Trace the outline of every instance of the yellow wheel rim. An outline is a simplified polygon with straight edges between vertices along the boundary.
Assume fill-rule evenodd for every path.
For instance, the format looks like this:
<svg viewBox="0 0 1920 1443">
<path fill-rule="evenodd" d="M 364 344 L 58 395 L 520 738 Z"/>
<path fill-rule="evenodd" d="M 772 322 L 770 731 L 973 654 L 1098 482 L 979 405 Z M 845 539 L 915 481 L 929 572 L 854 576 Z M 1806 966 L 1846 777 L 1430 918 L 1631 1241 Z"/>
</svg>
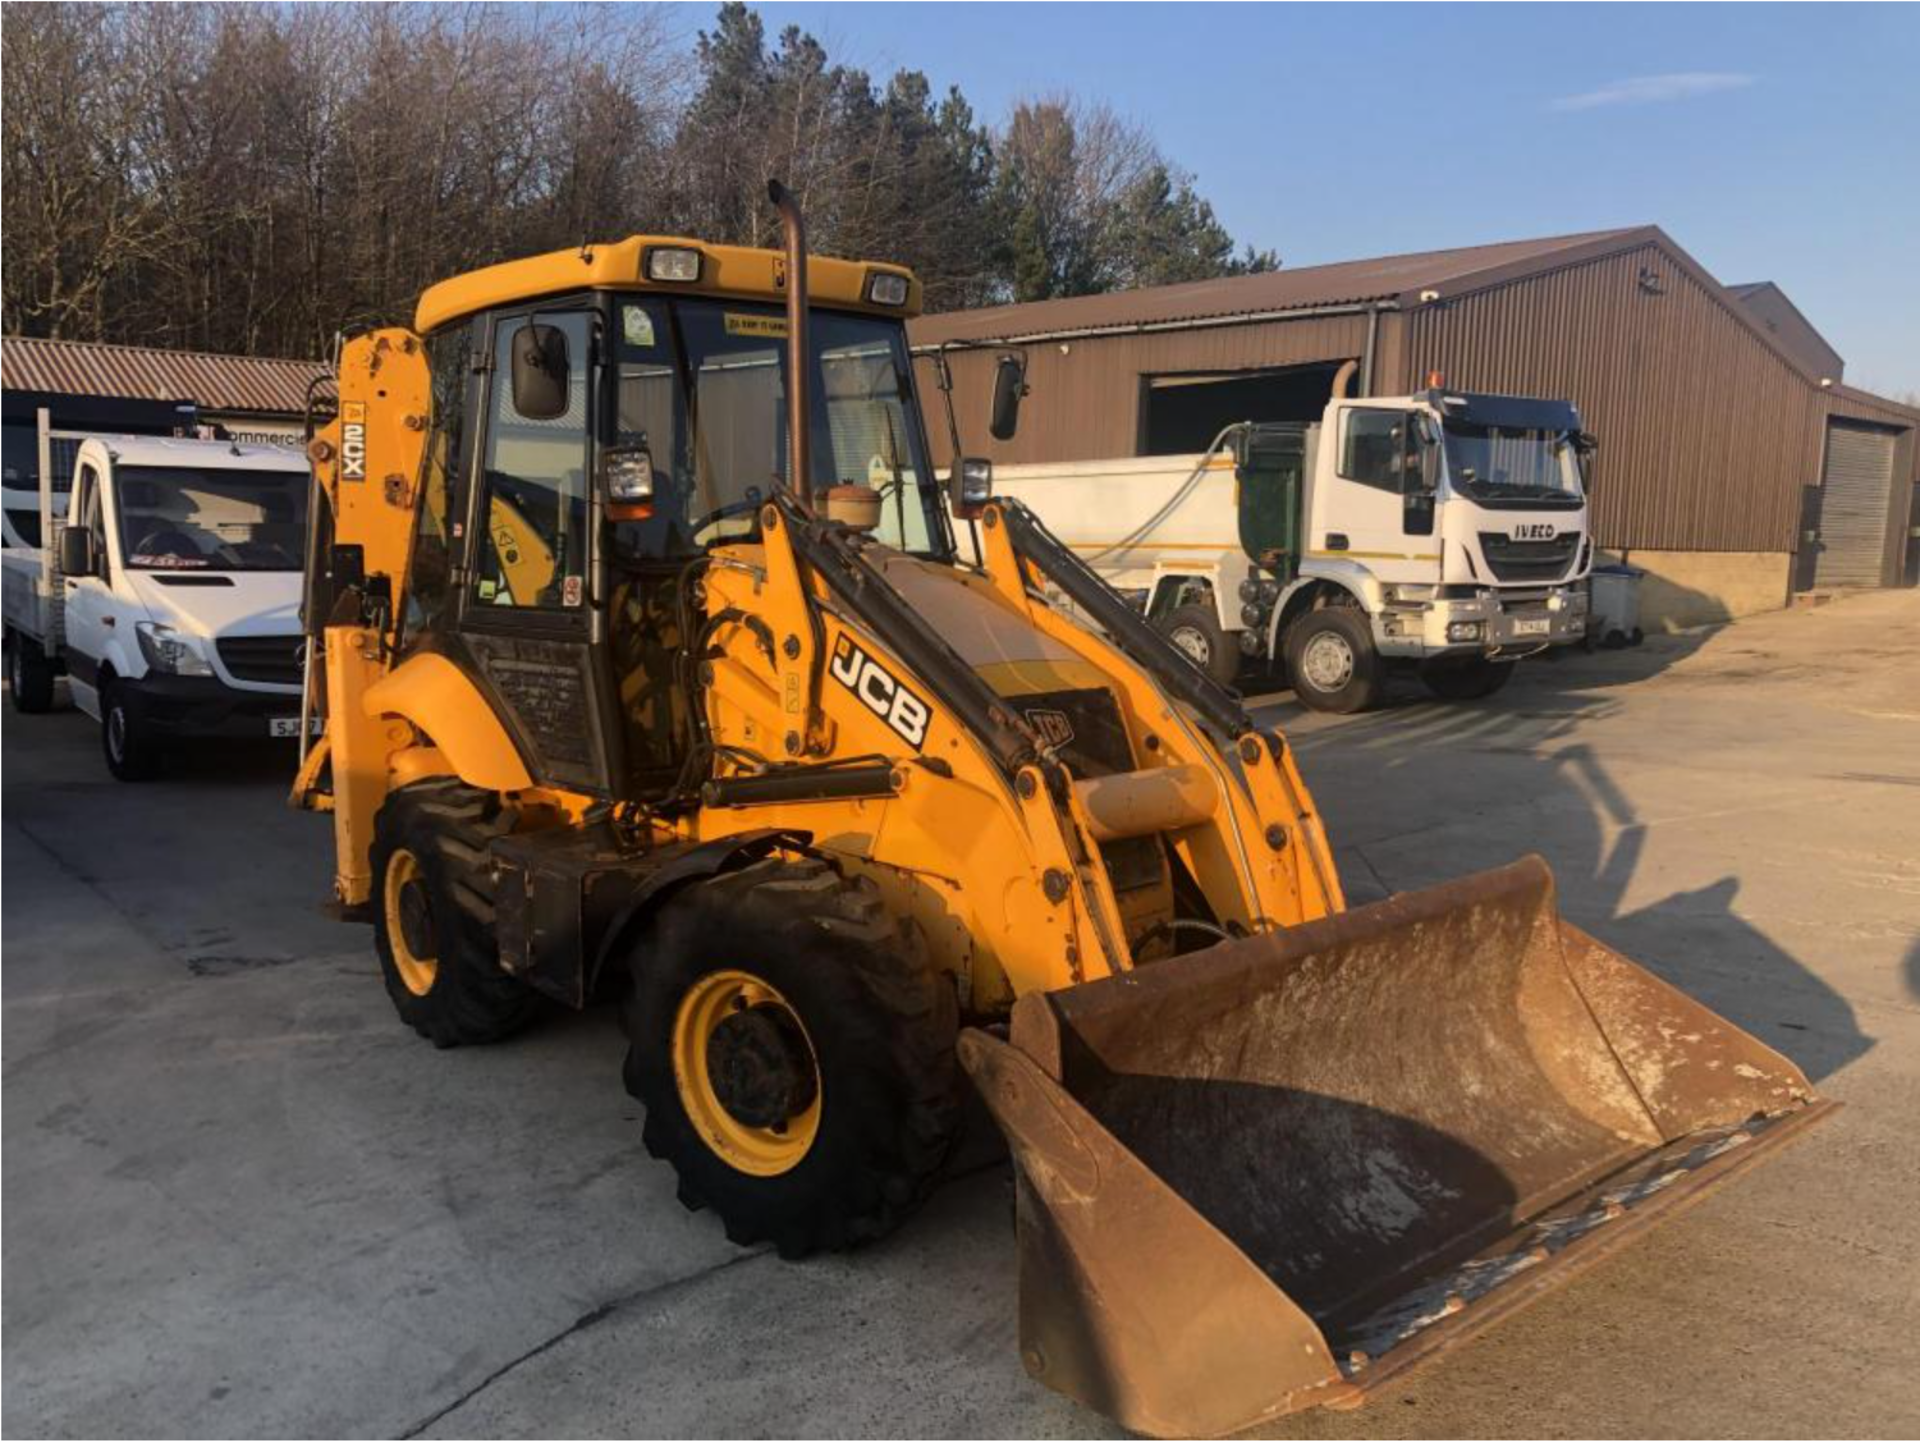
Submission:
<svg viewBox="0 0 1920 1443">
<path fill-rule="evenodd" d="M 744 971 L 725 970 L 705 975 L 688 990 L 676 1011 L 672 1039 L 672 1059 L 677 1092 L 688 1119 L 710 1149 L 737 1171 L 767 1178 L 788 1172 L 805 1158 L 818 1132 L 822 1103 L 818 1061 L 803 1023 L 783 996 L 767 982 Z M 716 1031 L 732 1016 L 757 1008 L 778 1008 L 804 1047 L 804 1066 L 811 1071 L 811 1095 L 805 1106 L 773 1126 L 754 1126 L 734 1114 L 723 1100 L 710 1067 L 710 1044 Z"/>
<path fill-rule="evenodd" d="M 423 956 L 408 943 L 403 904 L 409 882 L 425 886 L 423 870 L 416 856 L 406 849 L 398 849 L 389 859 L 383 885 L 383 895 L 386 931 L 396 970 L 404 986 L 415 996 L 425 996 L 432 988 L 437 972 L 437 955 L 431 948 Z"/>
</svg>

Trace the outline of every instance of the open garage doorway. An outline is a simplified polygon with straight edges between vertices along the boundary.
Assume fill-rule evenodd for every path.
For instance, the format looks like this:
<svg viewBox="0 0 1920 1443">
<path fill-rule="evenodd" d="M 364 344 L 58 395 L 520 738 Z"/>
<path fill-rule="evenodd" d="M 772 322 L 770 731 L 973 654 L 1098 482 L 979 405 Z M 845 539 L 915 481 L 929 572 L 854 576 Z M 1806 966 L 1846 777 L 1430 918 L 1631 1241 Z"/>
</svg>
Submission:
<svg viewBox="0 0 1920 1443">
<path fill-rule="evenodd" d="M 1143 376 L 1141 455 L 1178 455 L 1205 451 L 1222 429 L 1237 422 L 1316 422 L 1322 417 L 1340 361 L 1302 366 L 1221 372 Z"/>
</svg>

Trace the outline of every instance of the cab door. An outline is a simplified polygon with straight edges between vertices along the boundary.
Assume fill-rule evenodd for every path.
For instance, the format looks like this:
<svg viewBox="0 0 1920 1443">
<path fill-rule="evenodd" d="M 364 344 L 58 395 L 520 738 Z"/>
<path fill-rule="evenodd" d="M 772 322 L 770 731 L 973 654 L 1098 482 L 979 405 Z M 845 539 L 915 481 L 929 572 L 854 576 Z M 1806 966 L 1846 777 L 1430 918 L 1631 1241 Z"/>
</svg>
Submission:
<svg viewBox="0 0 1920 1443">
<path fill-rule="evenodd" d="M 1433 491 L 1426 478 L 1417 415 L 1404 409 L 1357 404 L 1341 407 L 1336 418 L 1332 475 L 1315 492 L 1309 554 L 1322 558 L 1351 558 L 1386 580 L 1420 580 L 1438 558 L 1439 547 L 1434 537 Z"/>
<path fill-rule="evenodd" d="M 621 770 L 618 728 L 611 724 L 603 599 L 596 578 L 600 510 L 591 480 L 595 474 L 599 314 L 591 300 L 496 312 L 481 329 L 485 346 L 473 484 L 467 488 L 465 566 L 457 575 L 458 645 L 472 671 L 488 689 L 538 783 L 610 797 Z M 515 403 L 514 346 L 527 346 L 530 335 L 547 335 L 546 363 L 564 366 L 565 396 L 558 414 L 524 414 Z"/>
<path fill-rule="evenodd" d="M 62 577 L 66 657 L 75 706 L 98 721 L 98 667 L 118 626 L 112 590 L 115 567 L 108 544 L 104 486 L 99 471 L 91 461 L 80 466 L 70 516 L 93 535 L 96 575 Z M 124 638 L 129 650 L 137 646 L 134 636 Z M 54 552 L 51 546 L 45 554 L 50 560 Z"/>
</svg>

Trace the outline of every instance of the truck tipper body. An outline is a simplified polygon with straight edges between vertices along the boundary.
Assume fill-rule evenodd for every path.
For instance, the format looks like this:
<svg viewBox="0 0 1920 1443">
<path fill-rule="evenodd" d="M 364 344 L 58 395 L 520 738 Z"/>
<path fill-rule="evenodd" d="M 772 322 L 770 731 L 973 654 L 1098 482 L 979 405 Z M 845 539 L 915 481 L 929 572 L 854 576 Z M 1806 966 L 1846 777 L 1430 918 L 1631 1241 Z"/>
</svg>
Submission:
<svg viewBox="0 0 1920 1443">
<path fill-rule="evenodd" d="M 52 705 L 54 677 L 65 674 L 75 706 L 101 724 L 104 756 L 113 775 L 131 781 L 154 775 L 169 741 L 196 736 L 257 737 L 298 734 L 303 661 L 299 616 L 310 485 L 304 457 L 283 448 L 187 439 L 113 436 L 80 439 L 63 517 L 46 547 L 8 546 L 3 554 L 6 643 L 14 707 L 26 712 Z"/>
<path fill-rule="evenodd" d="M 994 489 L 1028 503 L 1057 535 L 1137 602 L 1201 666 L 1229 685 L 1252 670 L 1280 673 L 1309 707 L 1357 711 L 1378 701 L 1389 669 L 1410 665 L 1443 697 L 1483 696 L 1505 682 L 1514 661 L 1584 639 L 1592 550 L 1583 461 L 1593 445 L 1570 402 L 1436 390 L 1405 397 L 1335 399 L 1317 424 L 1234 425 L 1204 454 L 997 468 Z"/>
</svg>

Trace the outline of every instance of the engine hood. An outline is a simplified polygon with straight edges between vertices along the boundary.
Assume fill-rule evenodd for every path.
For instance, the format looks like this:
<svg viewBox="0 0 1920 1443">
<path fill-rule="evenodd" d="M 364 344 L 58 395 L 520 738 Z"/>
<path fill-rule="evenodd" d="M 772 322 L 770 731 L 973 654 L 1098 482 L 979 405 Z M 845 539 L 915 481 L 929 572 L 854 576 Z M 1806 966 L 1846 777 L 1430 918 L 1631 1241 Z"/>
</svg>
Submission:
<svg viewBox="0 0 1920 1443">
<path fill-rule="evenodd" d="M 300 572 L 248 572 L 150 571 L 129 569 L 123 573 L 136 596 L 152 617 L 193 634 L 209 638 L 266 635 L 298 634 L 302 579 Z"/>
<path fill-rule="evenodd" d="M 1104 674 L 1061 643 L 1039 631 L 1005 604 L 988 581 L 958 568 L 876 548 L 868 553 L 890 583 L 999 696 L 1009 698 L 1105 685 Z"/>
</svg>

